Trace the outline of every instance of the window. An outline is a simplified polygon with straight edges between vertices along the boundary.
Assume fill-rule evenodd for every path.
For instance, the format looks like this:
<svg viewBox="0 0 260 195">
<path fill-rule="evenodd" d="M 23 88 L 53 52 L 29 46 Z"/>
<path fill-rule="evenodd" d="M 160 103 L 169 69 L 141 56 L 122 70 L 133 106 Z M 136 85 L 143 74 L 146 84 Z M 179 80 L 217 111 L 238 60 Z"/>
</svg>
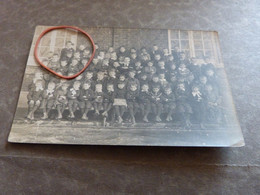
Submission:
<svg viewBox="0 0 260 195">
<path fill-rule="evenodd" d="M 198 59 L 204 59 L 205 56 L 209 57 L 212 61 L 219 65 L 220 61 L 220 57 L 219 54 L 217 50 L 218 46 L 217 47 L 218 42 L 216 40 L 215 42 L 216 35 L 214 32 L 208 31 L 190 31 L 174 30 L 170 30 L 168 31 L 168 35 L 169 51 L 173 51 L 176 46 L 180 51 L 184 52 L 190 57 L 194 57 Z"/>
</svg>

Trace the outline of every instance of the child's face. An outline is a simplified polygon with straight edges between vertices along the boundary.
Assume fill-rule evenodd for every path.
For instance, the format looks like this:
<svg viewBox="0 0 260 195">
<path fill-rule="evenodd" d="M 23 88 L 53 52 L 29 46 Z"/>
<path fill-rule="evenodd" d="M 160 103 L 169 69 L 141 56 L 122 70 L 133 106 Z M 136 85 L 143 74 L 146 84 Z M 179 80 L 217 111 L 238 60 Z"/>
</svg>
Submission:
<svg viewBox="0 0 260 195">
<path fill-rule="evenodd" d="M 86 65 L 88 61 L 85 59 L 83 59 L 82 62 L 83 65 Z"/>
<path fill-rule="evenodd" d="M 205 77 L 200 77 L 200 81 L 202 84 L 206 84 L 207 82 L 207 78 Z"/>
<path fill-rule="evenodd" d="M 210 69 L 211 70 L 207 70 L 206 73 L 207 76 L 213 76 L 214 75 L 214 71 Z"/>
<path fill-rule="evenodd" d="M 147 78 L 147 74 L 146 76 L 145 74 L 141 76 L 142 81 L 143 80 L 146 80 Z"/>
<path fill-rule="evenodd" d="M 102 58 L 104 58 L 105 54 L 103 51 L 99 53 L 99 56 Z"/>
<path fill-rule="evenodd" d="M 127 64 L 130 62 L 130 58 L 129 57 L 125 57 L 124 62 L 125 60 L 126 65 Z"/>
<path fill-rule="evenodd" d="M 136 49 L 133 48 L 129 51 L 132 53 L 136 53 Z"/>
<path fill-rule="evenodd" d="M 148 85 L 143 85 L 142 87 L 142 91 L 148 91 L 149 88 Z"/>
<path fill-rule="evenodd" d="M 89 55 L 90 53 L 90 51 L 86 49 L 83 51 L 83 55 Z"/>
<path fill-rule="evenodd" d="M 87 72 L 86 77 L 88 80 L 92 79 L 93 75 L 93 73 Z"/>
<path fill-rule="evenodd" d="M 181 64 L 179 68 L 182 69 L 186 69 L 186 65 L 185 64 Z"/>
<path fill-rule="evenodd" d="M 73 88 L 77 90 L 80 88 L 80 82 L 76 82 L 73 84 Z"/>
<path fill-rule="evenodd" d="M 120 50 L 120 52 L 124 53 L 125 52 L 125 48 L 123 47 L 121 47 Z"/>
<path fill-rule="evenodd" d="M 155 54 L 155 60 L 158 61 L 162 58 L 161 57 L 158 53 L 156 56 Z"/>
<path fill-rule="evenodd" d="M 153 48 L 154 51 L 158 50 L 158 46 L 156 45 L 154 45 Z"/>
<path fill-rule="evenodd" d="M 111 58 L 113 59 L 117 59 L 117 55 L 116 52 L 112 52 L 114 53 L 111 53 Z"/>
<path fill-rule="evenodd" d="M 125 76 L 121 75 L 119 78 L 120 81 L 125 81 Z"/>
<path fill-rule="evenodd" d="M 94 64 L 97 64 L 98 63 L 98 59 L 96 58 L 94 58 L 93 61 Z"/>
<path fill-rule="evenodd" d="M 66 45 L 67 48 L 72 48 L 72 43 L 68 42 Z"/>
<path fill-rule="evenodd" d="M 118 86 L 119 89 L 123 89 L 125 86 L 125 84 L 123 83 L 119 83 Z"/>
<path fill-rule="evenodd" d="M 132 53 L 131 56 L 132 59 L 135 59 L 137 57 L 136 53 Z"/>
<path fill-rule="evenodd" d="M 157 88 L 153 88 L 153 92 L 158 93 L 159 92 L 159 88 L 155 87 Z"/>
<path fill-rule="evenodd" d="M 53 90 L 55 87 L 55 83 L 49 83 L 48 85 L 48 89 L 51 90 Z"/>
<path fill-rule="evenodd" d="M 134 78 L 135 77 L 135 73 L 133 72 L 129 72 L 129 76 L 130 78 Z"/>
<path fill-rule="evenodd" d="M 150 67 L 154 65 L 153 64 L 152 62 L 148 62 L 148 66 Z"/>
<path fill-rule="evenodd" d="M 174 58 L 171 54 L 171 56 L 169 56 L 169 60 L 172 61 L 174 60 Z"/>
<path fill-rule="evenodd" d="M 67 90 L 68 86 L 66 85 L 62 85 L 62 89 L 63 91 Z"/>
<path fill-rule="evenodd" d="M 90 84 L 89 83 L 85 83 L 83 86 L 83 90 L 84 88 L 85 90 L 90 88 Z"/>
<path fill-rule="evenodd" d="M 165 62 L 161 61 L 160 61 L 158 65 L 159 65 L 160 68 L 164 68 L 165 66 Z"/>
<path fill-rule="evenodd" d="M 153 69 L 151 71 L 152 76 L 154 74 L 155 74 L 156 71 Z"/>
<path fill-rule="evenodd" d="M 54 55 L 52 59 L 53 62 L 57 62 L 59 59 L 58 55 Z"/>
<path fill-rule="evenodd" d="M 77 75 L 76 80 L 81 80 L 83 78 L 82 74 L 78 76 Z"/>
<path fill-rule="evenodd" d="M 69 58 L 73 57 L 72 56 L 72 53 L 70 52 L 68 52 L 66 56 Z"/>
<path fill-rule="evenodd" d="M 172 83 L 173 82 L 177 81 L 177 77 L 174 75 L 173 77 L 172 75 L 170 79 Z"/>
<path fill-rule="evenodd" d="M 43 78 L 43 74 L 41 72 L 37 72 L 36 74 L 35 72 L 35 78 L 43 79 L 41 78 Z"/>
<path fill-rule="evenodd" d="M 67 66 L 67 61 L 63 61 L 65 60 L 61 61 L 61 66 L 64 66 L 62 67 Z"/>
<path fill-rule="evenodd" d="M 171 65 L 171 70 L 175 70 L 176 69 L 176 65 L 174 64 Z"/>
<path fill-rule="evenodd" d="M 181 53 L 180 56 L 181 59 L 185 59 L 185 54 L 183 53 Z"/>
<path fill-rule="evenodd" d="M 114 91 L 114 89 L 113 85 L 108 85 L 107 88 L 108 91 Z"/>
<path fill-rule="evenodd" d="M 119 67 L 121 65 L 117 62 L 114 62 L 113 65 L 115 68 Z"/>
<path fill-rule="evenodd" d="M 160 80 L 165 79 L 165 74 L 159 74 L 159 79 L 162 79 Z"/>
<path fill-rule="evenodd" d="M 102 92 L 102 85 L 97 85 L 96 88 L 96 92 Z"/>
<path fill-rule="evenodd" d="M 172 93 L 172 90 L 169 88 L 165 90 L 165 93 L 168 95 Z"/>
<path fill-rule="evenodd" d="M 131 85 L 130 88 L 131 91 L 136 91 L 137 90 L 137 86 L 135 85 Z"/>
<path fill-rule="evenodd" d="M 110 71 L 109 74 L 110 77 L 115 77 L 116 75 L 115 71 Z"/>
<path fill-rule="evenodd" d="M 155 76 L 157 77 L 154 77 L 152 78 L 153 82 L 157 82 L 156 83 L 159 81 L 159 77 Z"/>
<path fill-rule="evenodd" d="M 83 51 L 85 48 L 85 46 L 81 44 L 79 47 L 79 50 Z"/>
<path fill-rule="evenodd" d="M 103 65 L 108 66 L 109 65 L 109 61 L 110 60 L 106 59 L 103 61 Z"/>
<path fill-rule="evenodd" d="M 112 53 L 114 51 L 113 47 L 109 47 L 108 52 Z"/>
<path fill-rule="evenodd" d="M 41 88 L 42 87 L 42 83 L 40 82 L 36 82 L 36 84 L 35 84 L 37 88 Z"/>
<path fill-rule="evenodd" d="M 141 61 L 140 63 L 139 61 L 135 63 L 136 68 L 137 67 L 140 67 L 141 65 Z"/>
<path fill-rule="evenodd" d="M 194 92 L 198 92 L 199 90 L 199 88 L 198 87 L 194 87 L 192 91 Z"/>
<path fill-rule="evenodd" d="M 178 88 L 180 88 L 185 89 L 185 85 L 182 83 L 180 84 L 178 84 Z"/>
<path fill-rule="evenodd" d="M 163 52 L 164 54 L 168 54 L 168 49 L 164 49 Z"/>
<path fill-rule="evenodd" d="M 103 80 L 104 76 L 104 75 L 100 73 L 98 74 L 97 75 L 97 79 L 99 80 Z"/>
<path fill-rule="evenodd" d="M 72 66 L 73 66 L 77 65 L 78 61 L 74 59 L 73 61 L 72 59 Z"/>
<path fill-rule="evenodd" d="M 75 52 L 74 55 L 75 58 L 80 58 L 80 53 L 79 52 Z"/>
</svg>

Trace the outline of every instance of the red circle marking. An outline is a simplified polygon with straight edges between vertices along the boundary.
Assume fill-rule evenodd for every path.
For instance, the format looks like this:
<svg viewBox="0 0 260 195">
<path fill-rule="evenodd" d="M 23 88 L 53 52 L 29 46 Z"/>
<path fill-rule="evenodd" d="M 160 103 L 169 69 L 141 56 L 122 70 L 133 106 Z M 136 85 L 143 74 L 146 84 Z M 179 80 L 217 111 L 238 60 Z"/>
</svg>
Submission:
<svg viewBox="0 0 260 195">
<path fill-rule="evenodd" d="M 34 55 L 37 62 L 43 67 L 55 75 L 65 79 L 72 79 L 80 75 L 89 65 L 93 59 L 95 54 L 96 48 L 95 50 L 95 45 L 93 40 L 89 34 L 83 30 L 77 27 L 71 26 L 54 26 L 56 27 L 51 27 L 43 31 L 38 38 L 35 45 L 34 51 Z M 66 76 L 59 74 L 45 65 L 41 62 L 38 56 L 38 46 L 40 42 L 40 41 L 45 34 L 53 30 L 60 29 L 67 29 L 65 28 L 73 29 L 78 31 L 82 33 L 86 36 L 87 36 L 90 41 L 92 45 L 92 50 L 93 48 L 92 54 L 89 60 L 82 70 L 75 74 L 71 76 Z"/>
</svg>

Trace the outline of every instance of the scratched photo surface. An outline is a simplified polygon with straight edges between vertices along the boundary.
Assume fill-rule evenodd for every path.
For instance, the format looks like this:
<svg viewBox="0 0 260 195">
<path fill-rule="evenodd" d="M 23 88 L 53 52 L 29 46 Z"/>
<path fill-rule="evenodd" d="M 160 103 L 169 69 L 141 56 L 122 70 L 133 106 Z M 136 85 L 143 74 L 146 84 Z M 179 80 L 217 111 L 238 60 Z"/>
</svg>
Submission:
<svg viewBox="0 0 260 195">
<path fill-rule="evenodd" d="M 79 76 L 72 80 L 61 79 L 43 68 L 35 61 L 33 52 L 37 38 L 49 26 L 37 26 L 30 51 L 15 115 L 8 141 L 15 143 L 68 144 L 101 145 L 178 146 L 236 147 L 245 145 L 236 115 L 222 60 L 217 32 L 205 31 L 155 29 L 90 28 L 81 27 L 94 39 L 96 50 L 95 56 L 87 69 Z M 73 75 L 82 70 L 92 54 L 92 47 L 87 37 L 78 31 L 67 29 L 61 29 L 49 32 L 42 39 L 38 47 L 38 55 L 40 59 L 46 66 L 60 74 L 68 76 Z"/>
</svg>

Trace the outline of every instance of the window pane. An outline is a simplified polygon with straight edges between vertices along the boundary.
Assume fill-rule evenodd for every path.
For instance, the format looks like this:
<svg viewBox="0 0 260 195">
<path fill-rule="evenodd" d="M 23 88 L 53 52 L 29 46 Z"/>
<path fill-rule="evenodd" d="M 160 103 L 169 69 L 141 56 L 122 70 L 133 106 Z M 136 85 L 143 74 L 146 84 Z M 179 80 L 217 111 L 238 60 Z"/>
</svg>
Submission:
<svg viewBox="0 0 260 195">
<path fill-rule="evenodd" d="M 202 50 L 195 50 L 195 57 L 198 58 L 202 59 L 204 56 L 204 54 Z"/>
<path fill-rule="evenodd" d="M 199 49 L 203 49 L 202 41 L 194 41 L 194 46 L 195 50 Z"/>
<path fill-rule="evenodd" d="M 171 39 L 179 39 L 179 31 L 177 30 L 171 30 Z"/>
<path fill-rule="evenodd" d="M 204 41 L 204 48 L 207 49 L 212 50 L 212 45 L 211 41 L 206 41 L 208 40 Z"/>
<path fill-rule="evenodd" d="M 189 49 L 189 41 L 187 40 L 188 41 L 184 40 L 184 42 L 182 39 L 181 44 L 181 49 Z"/>
<path fill-rule="evenodd" d="M 172 40 L 171 43 L 172 48 L 177 47 L 179 48 L 179 41 L 177 40 Z"/>
<path fill-rule="evenodd" d="M 62 38 L 56 38 L 56 41 L 55 46 L 58 47 L 64 47 L 64 39 Z"/>
<path fill-rule="evenodd" d="M 213 58 L 213 54 L 211 50 L 205 50 L 205 55 L 210 58 L 212 59 Z"/>
<path fill-rule="evenodd" d="M 48 54 L 50 51 L 49 47 L 40 47 L 39 50 L 39 56 L 42 57 L 48 57 Z"/>
<path fill-rule="evenodd" d="M 41 46 L 50 46 L 51 38 L 46 36 L 44 36 L 41 41 Z"/>
<path fill-rule="evenodd" d="M 188 31 L 180 31 L 180 38 L 183 39 L 188 39 Z"/>
<path fill-rule="evenodd" d="M 64 29 L 60 29 L 58 30 L 57 31 L 57 37 L 63 37 L 65 34 L 66 30 Z"/>
<path fill-rule="evenodd" d="M 201 31 L 193 31 L 193 38 L 196 39 L 202 39 L 201 35 Z"/>
<path fill-rule="evenodd" d="M 206 40 L 210 40 L 211 38 L 211 32 L 203 32 L 203 39 Z"/>
</svg>

